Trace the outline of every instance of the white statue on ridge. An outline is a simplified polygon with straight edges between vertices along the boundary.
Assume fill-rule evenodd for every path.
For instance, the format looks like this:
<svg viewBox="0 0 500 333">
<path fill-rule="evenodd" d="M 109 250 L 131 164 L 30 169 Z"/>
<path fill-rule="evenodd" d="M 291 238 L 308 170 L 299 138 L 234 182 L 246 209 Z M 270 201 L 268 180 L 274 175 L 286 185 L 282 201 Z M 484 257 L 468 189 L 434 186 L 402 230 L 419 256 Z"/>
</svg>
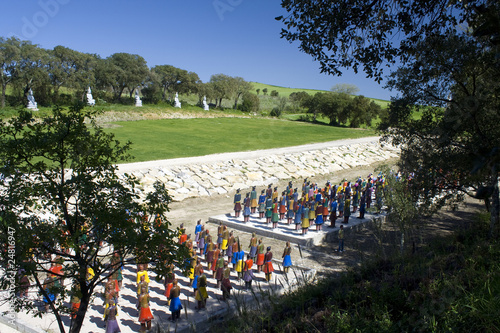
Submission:
<svg viewBox="0 0 500 333">
<path fill-rule="evenodd" d="M 204 96 L 203 101 L 203 106 L 205 111 L 209 111 L 209 107 L 206 100 L 206 96 Z"/>
<path fill-rule="evenodd" d="M 28 96 L 27 95 L 28 103 L 27 108 L 31 110 L 38 111 L 37 104 L 37 103 L 34 98 L 32 89 L 30 88 Z"/>
<path fill-rule="evenodd" d="M 87 92 L 86 97 L 87 95 L 87 104 L 90 106 L 94 106 L 95 104 L 95 99 L 93 98 L 92 93 L 89 85 Z"/>
<path fill-rule="evenodd" d="M 173 105 L 177 108 L 181 108 L 181 104 L 178 97 L 178 93 L 176 91 L 175 100 L 175 105 Z"/>
<path fill-rule="evenodd" d="M 138 107 L 142 107 L 142 101 L 139 96 L 139 89 L 138 87 L 135 91 L 135 106 Z"/>
</svg>

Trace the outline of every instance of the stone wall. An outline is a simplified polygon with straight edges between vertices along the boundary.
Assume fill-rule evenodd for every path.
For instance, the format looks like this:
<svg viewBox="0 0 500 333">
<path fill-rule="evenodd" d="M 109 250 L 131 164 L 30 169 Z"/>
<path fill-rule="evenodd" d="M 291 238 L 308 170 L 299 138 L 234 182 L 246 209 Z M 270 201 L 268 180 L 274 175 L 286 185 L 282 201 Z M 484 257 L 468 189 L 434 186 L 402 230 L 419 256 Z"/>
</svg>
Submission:
<svg viewBox="0 0 500 333">
<path fill-rule="evenodd" d="M 165 183 L 174 201 L 181 201 L 189 197 L 209 196 L 213 194 L 224 194 L 239 188 L 243 190 L 255 186 L 266 186 L 270 183 L 275 183 L 279 180 L 294 179 L 300 179 L 333 173 L 340 170 L 363 165 L 369 165 L 376 162 L 399 157 L 399 150 L 389 145 L 380 145 L 377 139 L 367 142 L 289 153 L 264 154 L 260 157 L 245 158 L 245 153 L 238 153 L 244 159 L 222 159 L 212 162 L 208 158 L 200 157 L 194 162 L 175 165 L 162 165 L 161 161 L 154 165 L 150 163 L 142 168 L 130 172 L 139 179 L 140 189 L 144 192 L 149 192 L 154 182 L 158 180 Z M 120 168 L 120 172 L 125 172 L 125 168 Z"/>
</svg>

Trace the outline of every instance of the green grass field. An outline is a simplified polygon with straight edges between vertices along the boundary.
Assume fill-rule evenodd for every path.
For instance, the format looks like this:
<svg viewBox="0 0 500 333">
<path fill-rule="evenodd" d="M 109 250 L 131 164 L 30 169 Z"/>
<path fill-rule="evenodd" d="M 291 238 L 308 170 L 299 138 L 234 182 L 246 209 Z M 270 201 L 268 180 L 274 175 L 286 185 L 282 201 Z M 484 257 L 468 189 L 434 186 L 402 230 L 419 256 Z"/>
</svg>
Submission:
<svg viewBox="0 0 500 333">
<path fill-rule="evenodd" d="M 135 157 L 134 162 L 196 156 L 200 156 L 217 153 L 245 151 L 282 147 L 351 138 L 357 138 L 376 135 L 373 130 L 366 130 L 342 128 L 298 122 L 274 119 L 256 118 L 199 118 L 197 119 L 171 119 L 118 122 L 112 123 L 120 127 L 107 128 L 107 131 L 115 133 L 117 139 L 123 143 L 127 141 L 133 142 L 131 154 Z"/>
</svg>

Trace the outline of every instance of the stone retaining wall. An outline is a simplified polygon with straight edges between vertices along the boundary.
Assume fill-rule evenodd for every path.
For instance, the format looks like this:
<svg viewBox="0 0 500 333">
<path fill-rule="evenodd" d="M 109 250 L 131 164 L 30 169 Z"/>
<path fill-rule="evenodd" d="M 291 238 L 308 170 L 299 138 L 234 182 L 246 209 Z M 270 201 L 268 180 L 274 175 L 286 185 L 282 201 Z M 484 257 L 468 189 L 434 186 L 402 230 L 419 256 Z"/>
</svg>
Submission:
<svg viewBox="0 0 500 333">
<path fill-rule="evenodd" d="M 377 162 L 399 157 L 399 150 L 389 145 L 380 145 L 376 139 L 370 142 L 353 144 L 300 152 L 269 155 L 255 158 L 243 159 L 231 159 L 208 163 L 191 163 L 183 165 L 165 166 L 160 165 L 130 172 L 139 179 L 141 189 L 143 193 L 151 192 L 153 183 L 157 180 L 165 183 L 173 200 L 180 201 L 192 197 L 209 196 L 215 194 L 223 194 L 239 189 L 247 189 L 253 186 L 262 186 L 282 180 L 291 179 L 301 179 L 333 173 L 337 171 L 358 166 L 367 165 Z"/>
</svg>

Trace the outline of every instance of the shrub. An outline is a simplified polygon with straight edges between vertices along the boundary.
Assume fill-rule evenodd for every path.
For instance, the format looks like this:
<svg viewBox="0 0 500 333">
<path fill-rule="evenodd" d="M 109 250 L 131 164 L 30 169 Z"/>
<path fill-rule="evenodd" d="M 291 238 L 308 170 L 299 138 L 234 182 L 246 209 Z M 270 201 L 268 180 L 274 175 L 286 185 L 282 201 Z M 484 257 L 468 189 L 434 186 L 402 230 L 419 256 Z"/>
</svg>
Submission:
<svg viewBox="0 0 500 333">
<path fill-rule="evenodd" d="M 278 107 L 274 107 L 276 108 L 273 108 L 270 114 L 271 116 L 276 117 L 280 117 L 282 113 L 282 110 Z"/>
<path fill-rule="evenodd" d="M 238 109 L 244 112 L 258 112 L 260 105 L 260 99 L 254 94 L 248 92 L 244 94 L 242 98 L 242 102 L 239 106 Z"/>
</svg>

